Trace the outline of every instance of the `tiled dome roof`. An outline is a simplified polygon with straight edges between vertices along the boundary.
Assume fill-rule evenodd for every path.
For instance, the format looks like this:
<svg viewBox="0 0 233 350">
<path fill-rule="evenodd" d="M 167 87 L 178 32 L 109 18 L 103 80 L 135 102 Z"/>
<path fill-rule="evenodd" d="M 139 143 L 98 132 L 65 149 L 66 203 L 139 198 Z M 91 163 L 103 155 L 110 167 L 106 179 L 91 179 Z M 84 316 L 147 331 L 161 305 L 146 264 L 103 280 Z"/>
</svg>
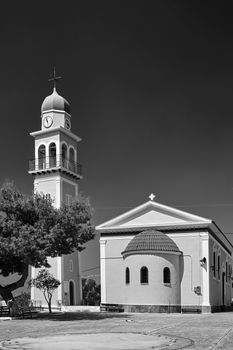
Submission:
<svg viewBox="0 0 233 350">
<path fill-rule="evenodd" d="M 59 110 L 67 112 L 69 115 L 71 112 L 71 110 L 70 105 L 67 100 L 58 94 L 55 88 L 54 87 L 53 93 L 45 98 L 42 104 L 41 109 L 42 112 L 50 110 Z"/>
<path fill-rule="evenodd" d="M 153 230 L 148 230 L 140 233 L 133 238 L 129 243 L 126 248 L 122 253 L 123 257 L 125 255 L 136 254 L 142 252 L 175 252 L 180 253 L 179 249 L 173 240 L 165 234 L 159 231 Z"/>
</svg>

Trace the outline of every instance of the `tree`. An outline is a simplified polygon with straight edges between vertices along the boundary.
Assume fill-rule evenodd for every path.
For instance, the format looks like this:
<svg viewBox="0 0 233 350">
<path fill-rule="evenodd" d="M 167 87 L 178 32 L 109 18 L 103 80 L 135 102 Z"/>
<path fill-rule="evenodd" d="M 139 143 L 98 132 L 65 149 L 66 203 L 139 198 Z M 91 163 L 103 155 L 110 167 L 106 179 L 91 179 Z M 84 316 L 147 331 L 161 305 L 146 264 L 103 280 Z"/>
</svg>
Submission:
<svg viewBox="0 0 233 350">
<path fill-rule="evenodd" d="M 83 299 L 83 303 L 86 305 L 99 305 L 100 303 L 100 285 L 97 285 L 95 280 L 91 278 L 83 278 L 82 281 L 82 287 Z"/>
<path fill-rule="evenodd" d="M 57 289 L 60 284 L 60 281 L 58 280 L 51 274 L 49 272 L 47 269 L 44 269 L 40 270 L 36 278 L 31 279 L 29 283 L 30 286 L 34 286 L 43 292 L 44 297 L 48 305 L 49 311 L 50 314 L 52 312 L 51 307 L 51 303 L 53 292 Z"/>
<path fill-rule="evenodd" d="M 80 251 L 84 249 L 83 244 L 94 238 L 94 231 L 91 220 L 92 218 L 92 212 L 89 202 L 81 196 L 70 205 L 64 205 L 59 209 L 54 208 L 52 200 L 44 196 L 37 194 L 28 197 L 20 193 L 12 183 L 6 182 L 0 189 L 0 274 L 7 276 L 13 273 L 18 273 L 20 276 L 19 280 L 6 286 L 0 286 L 0 294 L 6 302 L 13 299 L 12 291 L 23 286 L 28 276 L 29 265 L 39 268 L 44 267 L 51 267 L 48 263 L 47 257 L 55 257 L 71 253 L 76 250 Z"/>
</svg>

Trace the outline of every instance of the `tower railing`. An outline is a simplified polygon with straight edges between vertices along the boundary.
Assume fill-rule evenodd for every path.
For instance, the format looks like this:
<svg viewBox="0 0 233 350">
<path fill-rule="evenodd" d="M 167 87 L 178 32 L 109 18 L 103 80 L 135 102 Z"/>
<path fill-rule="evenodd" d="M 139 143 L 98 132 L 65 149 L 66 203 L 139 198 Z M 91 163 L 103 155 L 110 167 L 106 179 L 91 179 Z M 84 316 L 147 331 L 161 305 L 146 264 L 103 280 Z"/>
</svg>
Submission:
<svg viewBox="0 0 233 350">
<path fill-rule="evenodd" d="M 70 171 L 81 176 L 82 174 L 82 165 L 69 159 L 65 158 L 61 155 L 57 155 L 55 156 L 51 156 L 33 159 L 29 161 L 29 172 L 41 171 L 46 170 L 59 168 L 64 169 L 68 171 Z"/>
</svg>

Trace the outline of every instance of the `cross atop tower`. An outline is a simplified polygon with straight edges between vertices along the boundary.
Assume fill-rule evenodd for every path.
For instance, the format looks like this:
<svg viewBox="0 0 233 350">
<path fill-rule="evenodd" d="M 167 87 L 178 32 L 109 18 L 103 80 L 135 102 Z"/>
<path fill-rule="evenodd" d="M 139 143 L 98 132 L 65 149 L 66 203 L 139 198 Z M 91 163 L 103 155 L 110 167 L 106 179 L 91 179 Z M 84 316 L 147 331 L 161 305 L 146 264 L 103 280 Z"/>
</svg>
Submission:
<svg viewBox="0 0 233 350">
<path fill-rule="evenodd" d="M 61 76 L 56 76 L 56 69 L 54 66 L 54 70 L 52 74 L 51 74 L 49 79 L 47 80 L 49 81 L 53 81 L 54 87 L 55 90 L 56 88 L 56 81 L 62 78 Z"/>
<path fill-rule="evenodd" d="M 152 193 L 149 195 L 149 198 L 152 202 L 156 196 Z"/>
</svg>

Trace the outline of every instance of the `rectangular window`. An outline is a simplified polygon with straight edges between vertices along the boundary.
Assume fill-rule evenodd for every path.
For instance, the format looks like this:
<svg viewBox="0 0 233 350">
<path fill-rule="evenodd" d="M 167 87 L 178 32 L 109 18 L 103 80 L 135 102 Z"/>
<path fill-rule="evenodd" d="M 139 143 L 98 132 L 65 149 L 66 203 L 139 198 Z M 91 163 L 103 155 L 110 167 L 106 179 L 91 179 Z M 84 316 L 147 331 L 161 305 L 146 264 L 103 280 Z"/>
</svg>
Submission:
<svg viewBox="0 0 233 350">
<path fill-rule="evenodd" d="M 72 195 L 68 194 L 67 193 L 65 199 L 66 197 L 66 203 L 67 205 L 71 205 L 72 201 Z"/>
<path fill-rule="evenodd" d="M 69 262 L 70 272 L 73 272 L 73 260 L 70 260 Z"/>
</svg>

